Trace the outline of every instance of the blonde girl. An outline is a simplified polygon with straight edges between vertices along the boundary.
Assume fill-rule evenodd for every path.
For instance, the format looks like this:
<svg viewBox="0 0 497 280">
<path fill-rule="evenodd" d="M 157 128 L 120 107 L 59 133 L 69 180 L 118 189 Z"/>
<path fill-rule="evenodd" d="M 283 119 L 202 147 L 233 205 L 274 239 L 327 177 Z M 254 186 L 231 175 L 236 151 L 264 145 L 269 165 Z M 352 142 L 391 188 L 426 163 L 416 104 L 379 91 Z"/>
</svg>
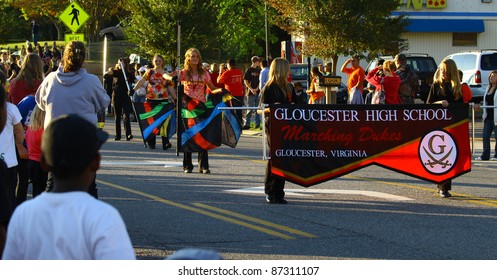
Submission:
<svg viewBox="0 0 497 280">
<path fill-rule="evenodd" d="M 445 59 L 441 63 L 437 72 L 435 75 L 434 81 L 429 92 L 427 100 L 427 104 L 442 104 L 443 107 L 447 107 L 451 103 L 462 103 L 463 101 L 462 89 L 456 64 L 452 59 Z M 448 190 L 451 190 L 451 180 L 449 180 L 438 184 L 439 194 L 442 198 L 452 197 Z"/>
<path fill-rule="evenodd" d="M 44 129 L 45 112 L 41 110 L 38 106 L 35 106 L 32 113 L 30 117 L 30 121 L 27 127 L 26 134 L 26 143 L 28 151 L 29 162 L 28 163 L 28 169 L 29 177 L 32 183 L 33 187 L 33 198 L 40 194 L 45 190 L 47 179 L 47 172 L 42 169 L 40 164 L 41 152 L 41 140 Z"/>
<path fill-rule="evenodd" d="M 294 103 L 295 99 L 293 88 L 288 81 L 288 77 L 290 74 L 289 62 L 283 58 L 277 58 L 272 61 L 269 72 L 269 79 L 261 93 L 261 97 L 260 104 L 289 104 Z M 281 178 L 272 175 L 271 170 L 271 160 L 269 160 L 267 164 L 265 178 L 265 187 L 266 201 L 271 204 L 286 204 L 284 188 L 285 180 Z M 268 143 L 270 145 L 269 117 L 270 113 L 265 115 L 265 120 Z M 269 108 L 265 108 L 265 112 L 269 112 Z"/>
<path fill-rule="evenodd" d="M 206 101 L 206 88 L 209 88 L 212 94 L 216 94 L 221 92 L 222 88 L 215 87 L 208 72 L 203 69 L 202 64 L 202 58 L 198 49 L 194 48 L 191 48 L 186 51 L 184 69 L 180 71 L 179 80 L 184 87 L 184 94 L 181 101 L 183 105 L 183 108 L 194 108 L 200 106 L 201 108 Z M 202 150 L 198 151 L 198 162 L 199 172 L 205 174 L 210 173 L 207 150 L 211 147 L 204 147 Z M 184 151 L 183 166 L 184 173 L 192 173 L 193 168 L 191 151 Z M 206 117 L 201 115 L 195 118 L 184 118 L 183 122 L 186 128 L 190 128 L 205 118 Z"/>
</svg>

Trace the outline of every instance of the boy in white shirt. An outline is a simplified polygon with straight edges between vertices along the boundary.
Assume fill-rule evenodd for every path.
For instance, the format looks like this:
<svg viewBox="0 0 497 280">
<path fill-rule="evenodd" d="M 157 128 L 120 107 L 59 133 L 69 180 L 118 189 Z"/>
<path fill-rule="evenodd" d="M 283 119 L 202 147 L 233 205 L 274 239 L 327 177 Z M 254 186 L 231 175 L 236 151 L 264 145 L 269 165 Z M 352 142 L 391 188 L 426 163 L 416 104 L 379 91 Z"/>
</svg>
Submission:
<svg viewBox="0 0 497 280">
<path fill-rule="evenodd" d="M 42 139 L 42 153 L 41 162 L 42 166 L 51 171 L 54 177 L 54 187 L 52 191 L 43 193 L 34 199 L 25 202 L 16 208 L 9 224 L 5 249 L 3 255 L 3 259 L 26 259 L 30 260 L 43 259 L 49 260 L 68 259 L 76 259 L 80 260 L 93 259 L 101 260 L 136 259 L 135 254 L 124 223 L 117 210 L 110 205 L 92 197 L 87 192 L 99 167 L 101 157 L 99 153 L 100 146 L 109 138 L 107 133 L 97 129 L 94 125 L 77 115 L 65 115 L 53 120 L 45 130 Z"/>
</svg>

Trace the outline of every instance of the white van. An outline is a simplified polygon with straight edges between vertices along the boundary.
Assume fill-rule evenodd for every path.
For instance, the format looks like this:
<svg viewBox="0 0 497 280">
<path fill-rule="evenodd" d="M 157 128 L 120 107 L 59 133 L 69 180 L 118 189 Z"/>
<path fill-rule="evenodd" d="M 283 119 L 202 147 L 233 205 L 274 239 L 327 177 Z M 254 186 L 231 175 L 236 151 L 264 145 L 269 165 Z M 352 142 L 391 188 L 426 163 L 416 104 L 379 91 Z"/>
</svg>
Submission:
<svg viewBox="0 0 497 280">
<path fill-rule="evenodd" d="M 473 97 L 473 101 L 480 102 L 485 94 L 485 91 L 489 83 L 488 78 L 490 72 L 497 69 L 497 50 L 471 50 L 469 51 L 464 51 L 449 55 L 445 57 L 454 60 L 459 70 L 463 71 L 463 78 L 462 82 L 467 83 L 471 89 Z"/>
</svg>

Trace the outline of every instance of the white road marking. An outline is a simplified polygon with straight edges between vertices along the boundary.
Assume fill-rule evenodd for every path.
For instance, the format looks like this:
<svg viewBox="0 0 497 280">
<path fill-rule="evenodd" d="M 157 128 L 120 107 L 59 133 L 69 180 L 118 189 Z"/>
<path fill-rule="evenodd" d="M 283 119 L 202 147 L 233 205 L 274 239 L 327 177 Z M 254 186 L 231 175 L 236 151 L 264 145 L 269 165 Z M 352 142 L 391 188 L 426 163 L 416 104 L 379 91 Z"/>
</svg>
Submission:
<svg viewBox="0 0 497 280">
<path fill-rule="evenodd" d="M 408 201 L 415 200 L 407 197 L 400 196 L 379 192 L 374 191 L 354 190 L 343 190 L 321 189 L 309 189 L 285 189 L 285 195 L 304 196 L 309 196 L 315 194 L 336 194 L 357 195 L 361 195 L 388 200 L 397 201 Z M 264 194 L 264 187 L 254 187 L 252 188 L 236 189 L 226 190 L 230 192 L 243 193 L 251 193 Z"/>
<path fill-rule="evenodd" d="M 324 189 L 304 188 L 302 189 L 285 189 L 286 195 L 297 196 L 311 196 L 317 194 L 334 194 L 357 195 L 361 195 L 388 200 L 397 201 L 410 201 L 414 199 L 401 196 L 394 195 L 380 192 L 373 191 L 355 190 L 342 190 Z M 122 166 L 131 165 L 135 166 L 146 165 L 150 166 L 155 165 L 162 165 L 166 168 L 175 167 L 182 167 L 182 162 L 166 161 L 102 161 L 100 165 L 118 165 Z M 227 190 L 229 192 L 243 193 L 262 194 L 264 193 L 264 187 L 256 187 L 252 188 L 237 189 Z"/>
<path fill-rule="evenodd" d="M 101 165 L 122 165 L 120 166 L 127 165 L 139 166 L 142 165 L 162 165 L 166 168 L 171 167 L 181 167 L 183 166 L 182 162 L 161 161 L 103 161 L 102 160 Z"/>
</svg>

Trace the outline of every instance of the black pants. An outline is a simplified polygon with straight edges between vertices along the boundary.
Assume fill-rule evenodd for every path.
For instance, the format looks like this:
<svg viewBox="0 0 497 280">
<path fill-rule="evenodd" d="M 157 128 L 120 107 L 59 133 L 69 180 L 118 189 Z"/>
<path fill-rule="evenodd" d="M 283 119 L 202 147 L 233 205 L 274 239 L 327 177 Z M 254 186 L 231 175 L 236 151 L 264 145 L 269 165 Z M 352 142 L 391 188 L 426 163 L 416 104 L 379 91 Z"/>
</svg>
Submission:
<svg viewBox="0 0 497 280">
<path fill-rule="evenodd" d="M 449 180 L 447 181 L 445 181 L 437 185 L 438 189 L 443 191 L 447 191 L 451 190 L 451 182 L 453 181 Z"/>
<path fill-rule="evenodd" d="M 482 133 L 483 151 L 480 157 L 484 160 L 489 160 L 491 156 L 491 144 L 490 146 L 491 141 L 490 140 L 492 133 L 494 133 L 494 137 L 497 141 L 497 127 L 494 121 L 493 117 L 489 117 L 487 116 L 484 121 L 483 129 Z M 494 148 L 494 153 L 492 157 L 497 157 L 497 143 L 496 141 Z M 493 111 L 497 112 L 496 110 Z"/>
<path fill-rule="evenodd" d="M 265 176 L 265 183 L 264 181 L 265 188 L 265 192 L 271 199 L 275 199 L 280 200 L 284 198 L 285 194 L 284 190 L 285 180 L 279 177 L 273 176 L 271 173 L 271 160 L 268 160 L 267 165 Z M 266 123 L 266 132 L 267 136 L 268 146 L 270 146 L 269 120 L 267 117 L 265 121 Z"/>
<path fill-rule="evenodd" d="M 29 181 L 28 166 L 28 160 L 26 159 L 21 159 L 16 148 L 16 153 L 18 162 L 17 169 L 17 182 L 15 192 L 15 206 L 19 205 L 27 199 L 27 194 Z"/>
<path fill-rule="evenodd" d="M 128 96 L 120 96 L 115 94 L 113 97 L 114 112 L 115 122 L 116 137 L 121 138 L 121 116 L 123 120 L 126 137 L 132 135 L 131 129 L 130 118 L 131 106 L 131 102 Z"/>
<path fill-rule="evenodd" d="M 279 177 L 273 176 L 271 173 L 271 164 L 270 159 L 267 164 L 266 172 L 265 177 L 265 193 L 272 199 L 283 199 L 285 195 L 284 189 L 285 181 L 285 180 Z"/>
<path fill-rule="evenodd" d="M 33 198 L 45 191 L 46 186 L 47 182 L 48 173 L 44 170 L 42 168 L 39 161 L 29 160 L 28 164 L 29 176 L 30 179 L 32 184 L 32 192 Z"/>
<path fill-rule="evenodd" d="M 245 97 L 241 96 L 236 96 L 238 97 L 233 97 L 232 102 L 232 106 L 235 107 L 242 107 L 244 106 L 243 99 Z M 234 110 L 234 113 L 236 117 L 240 124 L 241 125 L 243 125 L 243 111 L 245 110 Z"/>
<path fill-rule="evenodd" d="M 147 145 L 152 148 L 155 148 L 156 144 L 156 137 L 154 136 L 149 140 L 147 141 Z M 166 149 L 166 146 L 171 143 L 170 142 L 168 138 L 163 136 L 160 138 L 162 139 L 162 143 L 163 149 Z"/>
<path fill-rule="evenodd" d="M 207 150 L 202 151 L 198 152 L 198 162 L 199 170 L 209 169 L 208 157 L 208 153 Z M 183 167 L 184 170 L 193 170 L 192 157 L 192 152 L 184 152 Z"/>
<path fill-rule="evenodd" d="M 6 175 L 7 181 L 7 192 L 9 201 L 13 208 L 15 208 L 16 204 L 16 197 L 15 197 L 17 181 L 17 166 L 13 166 L 15 167 L 8 168 L 7 171 L 7 177 Z"/>
</svg>

